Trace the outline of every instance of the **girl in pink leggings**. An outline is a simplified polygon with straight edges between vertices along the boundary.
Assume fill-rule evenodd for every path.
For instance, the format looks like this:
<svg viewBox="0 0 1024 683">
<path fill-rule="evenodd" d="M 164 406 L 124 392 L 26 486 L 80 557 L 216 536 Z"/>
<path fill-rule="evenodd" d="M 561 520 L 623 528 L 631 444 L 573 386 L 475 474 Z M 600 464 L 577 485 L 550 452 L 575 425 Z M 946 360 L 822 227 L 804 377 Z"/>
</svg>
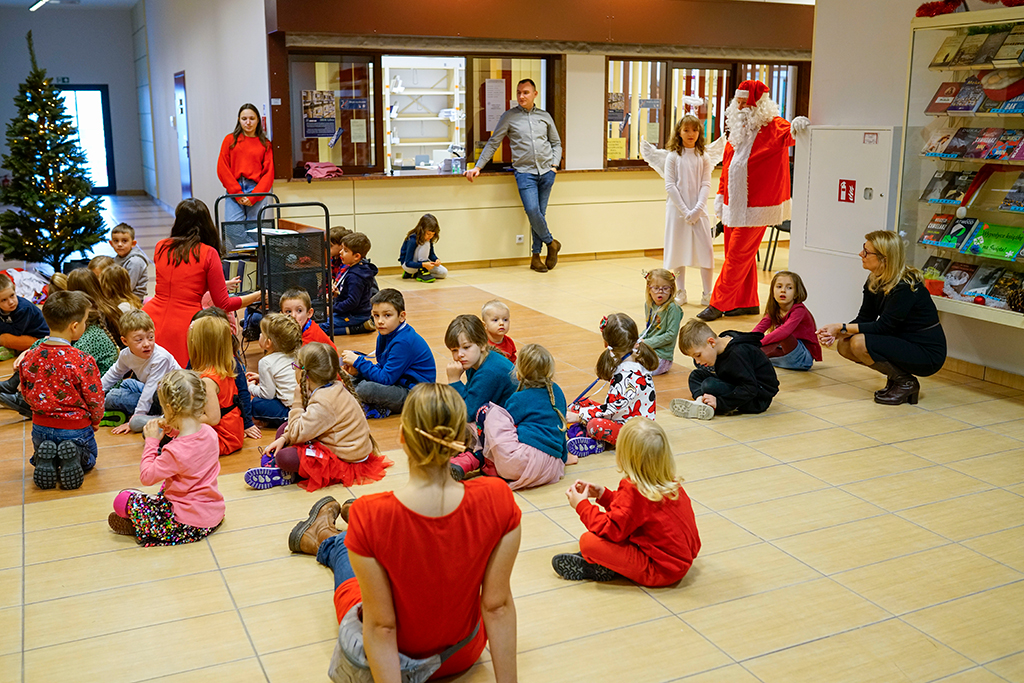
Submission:
<svg viewBox="0 0 1024 683">
<path fill-rule="evenodd" d="M 107 519 L 114 533 L 132 536 L 143 546 L 176 545 L 198 541 L 212 533 L 223 521 L 225 510 L 224 500 L 217 487 L 220 448 L 217 434 L 212 427 L 200 421 L 211 412 L 219 412 L 215 396 L 208 407 L 206 389 L 198 374 L 190 370 L 175 370 L 165 375 L 159 383 L 158 396 L 165 416 L 148 421 L 144 428 L 145 446 L 140 465 L 140 482 L 147 486 L 163 481 L 162 489 L 154 495 L 128 490 L 120 492 L 114 500 L 114 511 Z"/>
</svg>

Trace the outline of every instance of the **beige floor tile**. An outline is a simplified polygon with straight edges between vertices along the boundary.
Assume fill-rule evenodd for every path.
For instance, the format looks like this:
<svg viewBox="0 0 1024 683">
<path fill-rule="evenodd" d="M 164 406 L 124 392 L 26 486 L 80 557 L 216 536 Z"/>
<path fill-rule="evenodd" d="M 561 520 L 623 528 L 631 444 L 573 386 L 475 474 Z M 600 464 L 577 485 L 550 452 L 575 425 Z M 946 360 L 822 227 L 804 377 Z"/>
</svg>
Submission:
<svg viewBox="0 0 1024 683">
<path fill-rule="evenodd" d="M 221 571 L 236 604 L 240 608 L 315 593 L 333 588 L 333 575 L 329 569 L 319 564 L 311 555 L 296 555 L 271 561 L 228 568 Z"/>
<path fill-rule="evenodd" d="M 961 546 L 952 544 L 833 575 L 833 579 L 894 614 L 901 614 L 1023 579 L 1023 574 Z"/>
<path fill-rule="evenodd" d="M 930 461 L 907 453 L 892 446 L 883 445 L 861 450 L 802 460 L 791 465 L 796 468 L 836 486 L 873 478 L 921 468 L 931 465 Z"/>
<path fill-rule="evenodd" d="M 0 609 L 0 655 L 4 655 L 21 652 L 23 648 L 22 629 L 22 610 L 19 606 Z"/>
<path fill-rule="evenodd" d="M 310 507 L 321 498 L 328 495 L 341 496 L 341 500 L 348 499 L 347 490 L 343 487 L 329 487 L 310 494 L 295 486 L 288 486 L 261 492 L 263 495 L 228 501 L 224 521 L 218 533 L 288 522 L 296 523 L 307 517 Z"/>
<path fill-rule="evenodd" d="M 232 610 L 234 607 L 220 574 L 214 571 L 159 581 L 154 581 L 130 586 L 30 604 L 25 606 L 25 648 L 32 649 L 168 622 Z"/>
<path fill-rule="evenodd" d="M 951 407 L 936 412 L 978 426 L 984 426 L 1024 418 L 1024 402 L 1019 398 L 1004 398 Z"/>
<path fill-rule="evenodd" d="M 762 539 L 738 525 L 717 514 L 707 514 L 697 519 L 698 533 L 702 542 L 699 554 L 703 556 L 735 549 L 741 547 L 761 543 Z"/>
<path fill-rule="evenodd" d="M 993 559 L 1024 573 L 1024 526 L 1018 526 L 1007 530 L 974 538 L 963 542 L 964 545 Z"/>
<path fill-rule="evenodd" d="M 665 588 L 649 588 L 645 590 L 674 612 L 679 613 L 749 596 L 818 578 L 820 574 L 804 564 L 766 543 L 705 556 L 699 554 L 688 573 L 677 586 Z"/>
<path fill-rule="evenodd" d="M 868 421 L 849 426 L 849 428 L 866 436 L 885 442 L 894 444 L 933 435 L 950 433 L 970 428 L 968 424 L 948 417 L 932 413 L 924 415 L 917 414 L 886 419 Z"/>
<path fill-rule="evenodd" d="M 648 621 L 670 615 L 668 610 L 633 584 L 623 581 L 609 583 L 584 582 L 570 584 L 556 590 L 515 599 L 518 622 L 532 626 L 518 629 L 518 650 L 522 652 Z M 566 628 L 565 614 L 572 614 L 573 628 Z M 550 609 L 557 604 L 558 610 Z"/>
<path fill-rule="evenodd" d="M 716 431 L 693 422 L 687 422 L 693 426 L 692 428 L 668 432 L 669 440 L 672 451 L 676 455 L 698 451 L 704 451 L 709 449 L 737 445 L 737 440 Z"/>
<path fill-rule="evenodd" d="M 1024 517 L 1024 498 L 1002 490 L 993 490 L 901 511 L 899 515 L 937 533 L 958 541 L 1003 530 L 1019 524 Z"/>
<path fill-rule="evenodd" d="M 685 613 L 683 619 L 735 659 L 742 660 L 814 640 L 881 620 L 888 616 L 884 611 L 826 578 L 788 587 Z"/>
<path fill-rule="evenodd" d="M 510 580 L 513 596 L 517 599 L 521 596 L 525 596 L 561 588 L 567 585 L 566 581 L 558 576 L 552 568 L 551 561 L 554 555 L 562 553 L 574 553 L 579 551 L 578 543 L 574 542 L 545 547 L 527 551 L 521 551 L 517 557 Z"/>
<path fill-rule="evenodd" d="M 878 441 L 841 427 L 825 429 L 791 436 L 786 436 L 748 442 L 749 446 L 783 462 L 793 462 L 798 460 L 871 447 L 879 445 Z"/>
<path fill-rule="evenodd" d="M 878 373 L 864 366 L 848 363 L 843 363 L 828 367 L 816 367 L 815 372 L 826 377 L 833 379 L 840 382 L 854 382 L 864 380 L 870 380 L 885 379 Z"/>
<path fill-rule="evenodd" d="M 724 667 L 686 678 L 684 683 L 759 683 L 759 679 L 752 674 L 739 664 L 736 664 Z"/>
<path fill-rule="evenodd" d="M 136 546 L 130 549 L 32 565 L 25 567 L 25 600 L 30 603 L 157 580 L 206 572 L 216 569 L 209 547 L 203 541 L 182 546 L 143 548 Z"/>
<path fill-rule="evenodd" d="M 15 654 L 0 656 L 0 680 L 9 681 L 22 681 L 22 655 L 20 651 Z"/>
<path fill-rule="evenodd" d="M 26 564 L 33 564 L 134 548 L 138 545 L 132 537 L 114 535 L 105 519 L 101 521 L 49 528 L 24 534 Z"/>
<path fill-rule="evenodd" d="M 567 504 L 563 507 L 551 508 L 544 510 L 543 513 L 555 526 L 566 532 L 573 541 L 577 540 L 587 530 L 577 512 Z M 550 540 L 552 536 L 547 536 L 537 539 L 538 543 L 543 542 L 544 539 Z M 563 539 L 557 534 L 553 537 Z"/>
<path fill-rule="evenodd" d="M 219 531 L 209 536 L 208 541 L 220 568 L 224 568 L 287 557 L 292 554 L 287 545 L 288 535 L 298 520 L 275 524 L 227 532 Z"/>
<path fill-rule="evenodd" d="M 986 668 L 979 667 L 945 678 L 941 679 L 941 683 L 1005 683 L 1006 680 L 1014 680 L 998 677 Z"/>
<path fill-rule="evenodd" d="M 990 430 L 974 428 L 958 432 L 926 437 L 900 442 L 898 447 L 916 455 L 927 458 L 939 464 L 944 464 L 963 459 L 1020 448 L 1020 441 L 994 432 Z"/>
<path fill-rule="evenodd" d="M 575 540 L 572 535 L 547 516 L 545 512 L 538 512 L 522 514 L 522 538 L 520 547 L 521 551 L 569 542 Z M 568 513 L 566 517 L 579 516 L 566 503 L 564 512 Z"/>
<path fill-rule="evenodd" d="M 1020 441 L 1024 441 L 1024 419 L 1019 419 L 995 424 L 988 426 L 989 430 Z"/>
<path fill-rule="evenodd" d="M 865 389 L 848 384 L 833 384 L 827 386 L 804 389 L 780 391 L 772 403 L 782 403 L 798 410 L 804 410 L 830 421 L 830 414 L 815 414 L 812 409 L 852 401 L 863 401 L 871 398 L 871 394 Z"/>
<path fill-rule="evenodd" d="M 691 498 L 711 509 L 719 511 L 763 501 L 766 497 L 779 498 L 824 488 L 826 483 L 797 470 L 787 464 L 694 482 L 687 483 L 686 489 Z"/>
<path fill-rule="evenodd" d="M 23 570 L 20 566 L 5 570 L 0 570 L 0 608 L 22 604 L 23 587 L 22 582 Z"/>
<path fill-rule="evenodd" d="M 773 541 L 775 545 L 824 574 L 830 574 L 890 559 L 906 554 L 948 544 L 945 539 L 912 523 L 891 515 L 866 519 L 780 539 Z"/>
<path fill-rule="evenodd" d="M 844 485 L 842 489 L 890 511 L 895 511 L 948 499 L 989 489 L 990 485 L 944 467 L 935 466 Z"/>
<path fill-rule="evenodd" d="M 753 439 L 778 437 L 829 428 L 834 424 L 802 412 L 790 412 L 777 415 L 751 416 L 729 416 L 711 421 L 708 426 L 720 433 L 741 442 Z"/>
<path fill-rule="evenodd" d="M 125 635 L 118 633 L 25 652 L 25 682 L 67 680 L 100 681 L 111 683 L 156 677 L 237 660 L 250 655 L 252 650 L 236 612 L 228 612 L 138 629 L 131 633 L 131 657 L 125 657 Z"/>
<path fill-rule="evenodd" d="M 1024 683 L 1024 652 L 989 663 L 986 668 L 1004 678 L 1012 683 Z"/>
<path fill-rule="evenodd" d="M 836 635 L 747 661 L 745 665 L 764 683 L 817 683 L 821 681 L 842 681 L 846 683 L 872 683 L 876 681 L 926 682 L 971 666 L 970 661 L 898 620 L 891 619 L 886 621 Z"/>
<path fill-rule="evenodd" d="M 112 503 L 116 492 L 72 497 L 38 503 L 32 503 L 24 506 L 25 522 L 25 531 L 28 532 L 94 521 L 106 520 L 109 513 L 113 510 Z"/>
<path fill-rule="evenodd" d="M 1019 652 L 1024 642 L 1024 620 L 1020 619 L 1021 607 L 1024 602 L 1024 581 L 993 589 L 906 615 L 903 620 L 950 647 L 977 662 L 984 663 Z"/>
<path fill-rule="evenodd" d="M 689 482 L 777 465 L 778 461 L 742 444 L 734 444 L 728 446 L 676 455 L 675 460 L 677 474 Z"/>
<path fill-rule="evenodd" d="M 334 639 L 308 645 L 298 648 L 265 655 L 260 658 L 270 683 L 322 683 L 327 680 L 327 673 L 336 642 L 337 628 L 335 628 Z"/>
<path fill-rule="evenodd" d="M 0 535 L 17 534 L 22 533 L 23 523 L 23 507 L 20 505 L 15 505 L 8 507 L 0 507 Z"/>
<path fill-rule="evenodd" d="M 568 505 L 565 493 L 571 483 L 577 479 L 581 479 L 593 483 L 608 487 L 617 488 L 619 483 L 624 476 L 615 466 L 613 453 L 603 453 L 590 456 L 584 460 L 588 461 L 595 458 L 608 459 L 605 467 L 582 472 L 578 475 L 572 472 L 572 466 L 561 481 L 536 488 L 517 491 L 519 495 L 539 509 L 545 509 Z"/>
<path fill-rule="evenodd" d="M 922 392 L 922 405 L 929 410 L 936 411 L 1000 398 L 1004 398 L 1021 395 L 1019 391 L 990 383 L 980 382 L 978 383 L 955 386 L 937 387 L 930 387 Z M 1009 394 L 1002 394 L 1001 389 L 1010 392 Z"/>
<path fill-rule="evenodd" d="M 23 537 L 19 534 L 9 534 L 11 535 L 0 536 L 0 569 L 6 569 L 16 567 L 21 567 L 23 555 Z"/>
<path fill-rule="evenodd" d="M 175 674 L 159 678 L 159 683 L 205 683 L 209 681 L 215 681 L 219 683 L 248 683 L 265 678 L 259 661 L 255 656 L 245 659 Z"/>
<path fill-rule="evenodd" d="M 322 592 L 245 608 L 241 610 L 243 621 L 257 651 L 261 655 L 302 646 L 315 642 L 336 640 L 338 633 L 338 624 L 332 590 L 328 585 L 328 589 Z"/>
<path fill-rule="evenodd" d="M 761 537 L 770 540 L 802 533 L 879 515 L 883 510 L 841 490 L 832 488 L 820 490 L 727 510 L 722 515 Z"/>
<path fill-rule="evenodd" d="M 996 486 L 1009 487 L 1024 482 L 1024 449 L 1015 450 L 957 461 L 948 465 L 951 468 Z"/>
<path fill-rule="evenodd" d="M 826 404 L 806 409 L 806 413 L 822 419 L 836 425 L 847 426 L 868 421 L 889 419 L 918 417 L 928 413 L 918 407 L 907 404 L 895 407 L 877 404 L 872 399 L 871 393 L 853 387 L 849 387 L 855 391 L 859 391 L 860 395 L 856 396 L 857 400 L 836 404 Z"/>
<path fill-rule="evenodd" d="M 669 617 L 635 625 L 524 652 L 518 656 L 518 672 L 522 681 L 583 681 L 643 681 L 652 683 L 670 680 L 732 663 L 727 656 L 675 617 Z"/>
</svg>

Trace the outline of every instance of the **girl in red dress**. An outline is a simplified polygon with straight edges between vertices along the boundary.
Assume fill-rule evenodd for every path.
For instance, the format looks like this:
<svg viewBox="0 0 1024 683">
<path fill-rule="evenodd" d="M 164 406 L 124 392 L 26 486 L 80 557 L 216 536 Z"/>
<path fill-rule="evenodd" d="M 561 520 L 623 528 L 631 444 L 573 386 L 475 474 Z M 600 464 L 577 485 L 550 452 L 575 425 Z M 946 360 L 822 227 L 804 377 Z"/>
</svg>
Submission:
<svg viewBox="0 0 1024 683">
<path fill-rule="evenodd" d="M 235 400 L 237 394 L 235 362 L 232 353 L 232 339 L 228 323 L 221 318 L 210 316 L 194 321 L 188 331 L 187 345 L 193 369 L 199 374 L 206 388 L 207 400 L 206 422 L 213 426 L 218 436 L 221 456 L 240 450 L 244 437 L 243 418 Z"/>
</svg>

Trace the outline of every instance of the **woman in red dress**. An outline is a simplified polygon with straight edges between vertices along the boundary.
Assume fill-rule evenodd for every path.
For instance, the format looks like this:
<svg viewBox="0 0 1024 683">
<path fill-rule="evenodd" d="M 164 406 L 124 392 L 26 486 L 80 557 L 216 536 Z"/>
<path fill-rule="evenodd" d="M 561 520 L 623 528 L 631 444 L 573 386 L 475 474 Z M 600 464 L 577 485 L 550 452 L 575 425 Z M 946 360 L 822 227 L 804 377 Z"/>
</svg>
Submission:
<svg viewBox="0 0 1024 683">
<path fill-rule="evenodd" d="M 374 681 L 400 681 L 398 652 L 412 658 L 427 658 L 465 641 L 432 676 L 430 680 L 463 672 L 476 662 L 488 641 L 495 678 L 499 683 L 516 681 L 516 616 L 509 580 L 520 542 L 520 511 L 505 481 L 485 476 L 459 483 L 450 477 L 449 456 L 462 451 L 467 414 L 464 402 L 451 386 L 427 383 L 416 386 L 409 394 L 402 412 L 400 440 L 409 459 L 409 483 L 397 491 L 366 495 L 352 502 L 347 514 L 334 498 L 326 497 L 314 505 L 307 520 L 299 523 L 288 538 L 291 551 L 317 555 L 317 560 L 335 571 L 335 607 L 339 621 L 361 602 L 364 649 Z M 338 532 L 336 525 L 339 516 L 348 522 L 347 531 Z"/>
<path fill-rule="evenodd" d="M 259 301 L 261 294 L 257 292 L 240 297 L 229 297 L 220 256 L 221 241 L 206 205 L 198 199 L 190 198 L 180 202 L 176 208 L 175 219 L 169 238 L 159 241 L 155 251 L 156 284 L 154 297 L 143 307 L 154 321 L 156 332 L 156 343 L 168 350 L 182 367 L 186 367 L 189 360 L 187 348 L 187 330 L 194 314 L 202 308 L 202 296 L 209 290 L 215 305 L 230 312 Z"/>
</svg>

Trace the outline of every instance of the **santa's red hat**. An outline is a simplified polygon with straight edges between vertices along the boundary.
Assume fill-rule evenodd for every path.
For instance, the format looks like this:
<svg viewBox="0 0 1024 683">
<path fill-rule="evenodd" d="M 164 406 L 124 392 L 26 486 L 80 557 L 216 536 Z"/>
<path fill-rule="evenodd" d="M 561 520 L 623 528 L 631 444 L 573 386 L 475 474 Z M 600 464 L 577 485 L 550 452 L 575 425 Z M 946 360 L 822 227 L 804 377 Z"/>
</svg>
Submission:
<svg viewBox="0 0 1024 683">
<path fill-rule="evenodd" d="M 747 102 L 751 105 L 755 105 L 760 101 L 761 97 L 769 92 L 768 86 L 757 80 L 746 80 L 739 85 L 735 94 L 736 97 L 747 97 Z"/>
</svg>

